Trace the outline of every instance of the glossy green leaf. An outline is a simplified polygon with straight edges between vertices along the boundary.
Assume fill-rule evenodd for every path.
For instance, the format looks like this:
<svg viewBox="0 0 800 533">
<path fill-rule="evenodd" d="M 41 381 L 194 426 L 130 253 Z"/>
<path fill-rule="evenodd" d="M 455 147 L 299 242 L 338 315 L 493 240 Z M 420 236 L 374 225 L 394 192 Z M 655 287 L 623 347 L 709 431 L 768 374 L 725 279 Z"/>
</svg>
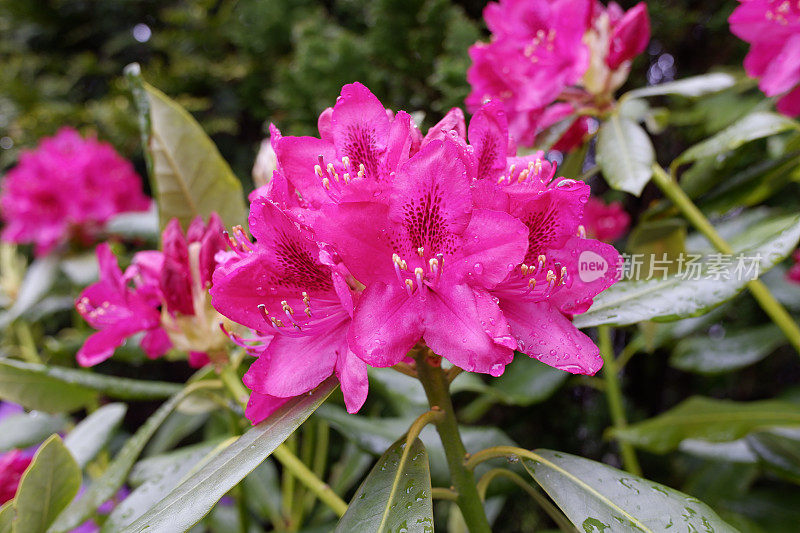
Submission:
<svg viewBox="0 0 800 533">
<path fill-rule="evenodd" d="M 493 394 L 504 403 L 515 405 L 526 406 L 546 400 L 566 381 L 570 374 L 547 365 L 531 358 L 517 355 L 512 363 L 508 365 L 502 376 L 493 380 L 490 386 Z"/>
<path fill-rule="evenodd" d="M 223 450 L 197 471 L 182 482 L 163 499 L 123 531 L 130 533 L 146 531 L 150 533 L 160 532 L 169 533 L 186 531 L 207 514 L 220 498 L 236 485 L 260 464 L 319 407 L 335 388 L 337 383 L 335 378 L 329 378 L 312 393 L 291 400 L 265 420 L 248 431 L 232 444 Z"/>
<path fill-rule="evenodd" d="M 593 304 L 586 313 L 576 316 L 574 322 L 576 326 L 581 328 L 606 324 L 611 325 L 628 325 L 646 320 L 671 321 L 704 314 L 738 294 L 752 277 L 750 267 L 758 263 L 758 273 L 762 274 L 789 255 L 796 248 L 800 235 L 800 215 L 780 215 L 760 220 L 729 241 L 736 253 L 732 260 L 728 277 L 715 275 L 712 270 L 713 264 L 709 257 L 705 257 L 697 274 L 686 272 L 655 279 L 635 281 L 620 281 L 596 297 Z M 737 254 L 745 258 L 740 275 L 736 275 Z M 709 252 L 705 250 L 690 250 L 700 252 Z M 643 271 L 642 278 L 648 274 Z"/>
<path fill-rule="evenodd" d="M 127 400 L 146 400 L 167 398 L 181 390 L 181 385 L 172 383 L 140 380 L 108 376 L 86 370 L 79 370 L 62 367 L 29 363 L 3 358 L 0 362 L 0 398 L 18 403 L 32 409 L 54 412 L 71 411 L 96 401 L 98 392 L 113 398 Z"/>
<path fill-rule="evenodd" d="M 81 484 L 81 471 L 71 454 L 58 435 L 52 435 L 37 451 L 32 462 L 21 479 L 14 501 L 15 516 L 12 527 L 13 533 L 45 533 L 58 514 L 70 503 L 77 493 Z"/>
<path fill-rule="evenodd" d="M 28 268 L 19 289 L 16 299 L 10 308 L 0 313 L 0 330 L 4 329 L 12 322 L 31 308 L 45 296 L 55 281 L 58 270 L 58 258 L 55 253 L 50 255 L 34 260 Z"/>
<path fill-rule="evenodd" d="M 655 453 L 665 453 L 675 449 L 686 439 L 701 439 L 713 442 L 726 442 L 738 439 L 752 432 L 782 426 L 800 426 L 800 411 L 796 404 L 777 400 L 768 400 L 749 402 L 739 402 L 706 398 L 697 396 L 688 399 L 668 411 L 648 420 L 633 424 L 623 429 L 613 429 L 609 432 L 616 439 L 621 440 Z"/>
<path fill-rule="evenodd" d="M 52 413 L 69 412 L 79 409 L 96 402 L 97 398 L 97 392 L 77 383 L 64 381 L 48 375 L 45 365 L 33 365 L 3 358 L 0 362 L 0 399 L 17 403 L 27 408 Z M 31 371 L 28 367 L 36 367 L 40 372 Z"/>
<path fill-rule="evenodd" d="M 50 415 L 38 412 L 30 413 L 19 413 L 10 415 L 0 420 L 0 453 L 15 449 L 25 448 L 39 443 L 51 435 L 63 429 L 68 420 L 62 415 Z"/>
<path fill-rule="evenodd" d="M 75 459 L 78 465 L 82 468 L 91 461 L 108 442 L 116 429 L 122 421 L 127 410 L 127 406 L 120 403 L 114 403 L 103 406 L 91 414 L 78 424 L 65 438 L 64 443 Z"/>
<path fill-rule="evenodd" d="M 772 430 L 754 433 L 746 437 L 747 443 L 765 465 L 783 477 L 800 485 L 800 428 L 777 428 Z"/>
<path fill-rule="evenodd" d="M 745 437 L 727 442 L 711 442 L 700 439 L 686 439 L 681 442 L 679 446 L 679 450 L 690 455 L 706 459 L 710 461 L 724 461 L 729 463 L 756 464 L 759 459 L 747 443 Z"/>
<path fill-rule="evenodd" d="M 354 533 L 369 532 L 386 533 L 403 530 L 433 532 L 433 515 L 431 483 L 428 459 L 425 447 L 417 438 L 406 451 L 405 438 L 401 438 L 386 451 L 356 492 L 345 514 L 341 519 L 336 529 L 337 533 Z"/>
<path fill-rule="evenodd" d="M 173 448 L 185 438 L 203 426 L 209 417 L 208 413 L 192 414 L 188 414 L 178 411 L 174 411 L 167 419 L 147 445 L 143 453 L 146 457 L 162 454 Z"/>
<path fill-rule="evenodd" d="M 711 508 L 694 498 L 665 486 L 581 457 L 549 450 L 535 450 L 542 460 L 523 459 L 523 464 L 531 475 L 580 531 L 593 532 L 614 531 L 637 532 L 692 531 L 723 533 L 736 531 L 719 517 Z"/>
<path fill-rule="evenodd" d="M 733 86 L 737 80 L 731 75 L 723 73 L 710 73 L 702 75 L 685 78 L 678 80 L 632 90 L 622 96 L 621 100 L 653 96 L 672 94 L 677 94 L 685 96 L 694 97 L 709 93 L 720 91 Z"/>
<path fill-rule="evenodd" d="M 59 515 L 49 531 L 55 533 L 67 532 L 83 523 L 96 509 L 106 501 L 113 497 L 125 481 L 131 468 L 146 444 L 160 425 L 182 400 L 194 392 L 198 383 L 187 387 L 160 406 L 124 445 L 101 476 L 93 481 L 85 493 L 71 504 Z"/>
<path fill-rule="evenodd" d="M 777 113 L 758 111 L 744 117 L 712 137 L 691 147 L 681 154 L 673 162 L 673 166 L 679 165 L 707 157 L 719 155 L 731 151 L 748 142 L 773 135 L 791 129 L 798 129 L 798 124 L 794 121 Z"/>
<path fill-rule="evenodd" d="M 655 160 L 655 153 L 648 134 L 637 123 L 614 114 L 609 117 L 600 127 L 597 140 L 597 161 L 607 182 L 613 188 L 639 196 L 652 175 L 651 167 Z"/>
<path fill-rule="evenodd" d="M 241 185 L 213 142 L 189 113 L 161 92 L 144 82 L 136 68 L 130 68 L 125 71 L 133 89 L 134 97 L 140 115 L 147 114 L 147 119 L 140 118 L 140 125 L 150 128 L 143 135 L 151 162 L 150 175 L 158 206 L 160 226 L 162 230 L 171 218 L 177 218 L 185 229 L 198 214 L 205 219 L 213 212 L 217 212 L 226 225 L 247 224 L 247 211 Z"/>
<path fill-rule="evenodd" d="M 282 497 L 280 486 L 280 475 L 272 460 L 268 459 L 263 462 L 243 480 L 244 490 L 248 496 L 247 502 L 252 510 L 262 518 L 268 518 L 275 523 L 281 521 Z M 361 454 L 366 458 L 366 454 Z"/>
<path fill-rule="evenodd" d="M 149 458 L 137 464 L 131 473 L 131 478 L 142 481 L 131 493 L 115 507 L 103 526 L 102 532 L 115 532 L 120 531 L 130 524 L 168 494 L 172 490 L 176 487 L 182 478 L 186 475 L 215 448 L 219 441 L 203 443 L 160 456 Z"/>
<path fill-rule="evenodd" d="M 779 328 L 771 324 L 761 326 L 739 331 L 727 332 L 724 338 L 713 338 L 706 336 L 689 337 L 679 342 L 675 347 L 670 358 L 670 363 L 673 367 L 686 371 L 704 374 L 716 374 L 736 370 L 758 362 L 770 354 L 778 347 L 786 342 Z"/>
</svg>

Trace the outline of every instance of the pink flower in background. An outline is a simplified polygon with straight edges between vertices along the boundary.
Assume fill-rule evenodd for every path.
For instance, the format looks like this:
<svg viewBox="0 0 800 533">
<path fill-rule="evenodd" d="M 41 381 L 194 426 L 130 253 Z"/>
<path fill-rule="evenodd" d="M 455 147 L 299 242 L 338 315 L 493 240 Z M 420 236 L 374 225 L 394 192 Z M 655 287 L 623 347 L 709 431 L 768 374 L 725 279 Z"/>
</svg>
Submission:
<svg viewBox="0 0 800 533">
<path fill-rule="evenodd" d="M 759 78 L 759 88 L 768 96 L 780 96 L 777 105 L 779 111 L 791 117 L 800 115 L 800 4 L 786 0 L 740 0 L 740 5 L 734 10 L 729 19 L 731 33 L 752 45 L 744 61 L 744 68 L 750 77 Z"/>
<path fill-rule="evenodd" d="M 588 237 L 607 242 L 611 242 L 620 238 L 627 233 L 630 225 L 630 217 L 623 207 L 621 203 L 615 202 L 608 204 L 604 203 L 601 199 L 594 197 L 590 197 L 584 208 L 584 212 L 583 225 Z"/>
<path fill-rule="evenodd" d="M 13 450 L 4 454 L 0 455 L 0 505 L 1 505 L 14 498 L 20 481 L 23 474 L 33 458 L 18 450 Z"/>
<path fill-rule="evenodd" d="M 110 145 L 90 138 L 85 140 L 72 128 L 63 128 L 53 137 L 45 138 L 35 150 L 23 153 L 17 166 L 7 173 L 3 180 L 0 206 L 5 224 L 2 234 L 3 240 L 19 243 L 34 243 L 36 255 L 43 255 L 75 238 L 90 245 L 102 230 L 105 222 L 118 213 L 147 210 L 151 201 L 143 194 L 141 181 L 130 162 L 120 157 Z"/>
<path fill-rule="evenodd" d="M 255 425 L 291 398 L 309 392 L 334 373 L 339 380 L 348 411 L 357 412 L 367 398 L 367 365 L 355 356 L 348 345 L 347 334 L 352 320 L 353 306 L 351 290 L 347 283 L 348 273 L 314 242 L 308 229 L 298 225 L 276 206 L 263 196 L 255 196 L 252 200 L 249 224 L 257 243 L 252 243 L 240 233 L 236 251 L 238 256 L 216 270 L 211 294 L 213 305 L 219 312 L 235 321 L 261 333 L 265 341 L 257 351 L 258 357 L 244 377 L 244 384 L 253 391 L 245 413 Z"/>
<path fill-rule="evenodd" d="M 792 282 L 800 284 L 800 249 L 794 253 L 792 257 L 795 263 L 787 272 L 787 279 Z"/>
<path fill-rule="evenodd" d="M 91 335 L 77 353 L 77 360 L 81 366 L 93 366 L 111 357 L 116 348 L 122 345 L 127 338 L 137 333 L 145 332 L 142 342 L 142 347 L 150 357 L 160 356 L 169 346 L 169 339 L 161 326 L 158 288 L 149 280 L 139 277 L 135 286 L 131 286 L 129 273 L 123 274 L 108 244 L 104 243 L 96 247 L 99 266 L 99 281 L 85 289 L 76 301 L 76 308 L 81 315 L 91 326 L 99 331 Z"/>
<path fill-rule="evenodd" d="M 649 20 L 645 4 L 641 3 L 625 13 L 614 1 L 607 8 L 590 0 L 502 0 L 485 7 L 484 17 L 492 34 L 491 42 L 475 44 L 469 51 L 473 62 L 466 76 L 473 89 L 466 101 L 467 107 L 473 112 L 490 99 L 500 100 L 507 109 L 509 131 L 522 146 L 533 146 L 537 141 L 537 136 L 562 121 L 566 121 L 566 131 L 555 140 L 554 149 L 569 151 L 581 144 L 593 125 L 588 117 L 576 115 L 585 107 L 605 107 L 612 100 L 614 91 L 627 79 L 631 60 L 645 49 L 650 36 Z"/>
<path fill-rule="evenodd" d="M 201 366 L 209 362 L 208 353 L 223 348 L 227 338 L 218 327 L 222 318 L 210 308 L 207 291 L 211 284 L 217 254 L 226 249 L 223 226 L 218 216 L 212 213 L 206 225 L 200 216 L 194 220 L 184 235 L 177 218 L 169 222 L 162 235 L 162 251 L 149 250 L 137 253 L 123 275 L 108 245 L 103 243 L 96 249 L 100 266 L 100 280 L 83 291 L 75 306 L 86 321 L 100 331 L 90 336 L 78 353 L 78 362 L 83 366 L 91 366 L 108 359 L 126 338 L 140 332 L 145 332 L 140 345 L 150 358 L 159 357 L 172 347 L 187 352 L 191 366 Z"/>
</svg>

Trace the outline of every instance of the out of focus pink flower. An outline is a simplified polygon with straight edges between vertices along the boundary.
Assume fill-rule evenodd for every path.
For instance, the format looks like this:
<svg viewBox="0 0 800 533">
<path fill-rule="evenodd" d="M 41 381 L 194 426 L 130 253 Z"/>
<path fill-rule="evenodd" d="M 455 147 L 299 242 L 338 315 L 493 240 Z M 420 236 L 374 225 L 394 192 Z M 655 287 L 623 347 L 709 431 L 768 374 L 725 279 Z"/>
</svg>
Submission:
<svg viewBox="0 0 800 533">
<path fill-rule="evenodd" d="M 780 112 L 792 117 L 800 115 L 800 4 L 786 0 L 740 0 L 740 5 L 734 10 L 729 19 L 731 30 L 734 35 L 752 45 L 744 61 L 744 67 L 748 75 L 759 80 L 759 88 L 768 96 L 781 96 L 776 106 Z"/>
<path fill-rule="evenodd" d="M 90 245 L 102 230 L 105 222 L 118 213 L 147 210 L 151 201 L 143 194 L 141 181 L 130 162 L 119 156 L 111 145 L 91 138 L 84 139 L 72 128 L 63 128 L 53 137 L 43 139 L 36 149 L 22 154 L 18 165 L 7 174 L 3 180 L 0 206 L 5 224 L 2 233 L 3 240 L 19 243 L 34 243 L 36 255 L 44 255 L 56 247 L 75 239 Z"/>
<path fill-rule="evenodd" d="M 502 0 L 487 6 L 483 14 L 493 37 L 489 43 L 476 43 L 469 51 L 473 64 L 466 75 L 473 89 L 466 101 L 469 110 L 476 111 L 488 99 L 500 100 L 506 107 L 510 132 L 521 145 L 533 146 L 539 134 L 561 121 L 569 121 L 567 130 L 556 143 L 557 150 L 568 151 L 583 143 L 589 124 L 587 117 L 580 114 L 586 108 L 602 109 L 613 101 L 613 94 L 627 78 L 632 59 L 644 50 L 650 36 L 649 20 L 645 4 L 641 3 L 626 12 L 613 2 L 606 7 L 592 0 Z"/>
<path fill-rule="evenodd" d="M 800 250 L 798 250 L 792 256 L 795 263 L 787 272 L 787 279 L 793 282 L 800 284 Z"/>
<path fill-rule="evenodd" d="M 0 455 L 0 505 L 14 498 L 22 475 L 29 465 L 33 458 L 18 450 L 13 450 L 4 454 Z"/>
<path fill-rule="evenodd" d="M 583 225 L 588 237 L 597 239 L 606 242 L 611 242 L 620 238 L 627 233 L 630 223 L 630 216 L 624 209 L 621 203 L 617 202 L 606 204 L 602 200 L 595 197 L 590 197 L 584 208 L 584 214 Z"/>
</svg>

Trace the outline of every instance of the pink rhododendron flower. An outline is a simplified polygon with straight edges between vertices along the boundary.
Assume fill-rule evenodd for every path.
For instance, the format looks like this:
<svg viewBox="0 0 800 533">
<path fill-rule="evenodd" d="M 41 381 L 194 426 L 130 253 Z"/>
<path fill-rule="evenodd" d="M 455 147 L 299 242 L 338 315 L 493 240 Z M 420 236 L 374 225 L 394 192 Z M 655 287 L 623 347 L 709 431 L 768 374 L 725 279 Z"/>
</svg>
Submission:
<svg viewBox="0 0 800 533">
<path fill-rule="evenodd" d="M 624 209 L 621 203 L 615 202 L 607 204 L 600 199 L 592 196 L 585 205 L 584 212 L 583 226 L 586 232 L 587 236 L 606 242 L 610 242 L 618 239 L 627 233 L 630 223 L 630 216 Z"/>
<path fill-rule="evenodd" d="M 151 201 L 143 194 L 141 181 L 130 162 L 120 157 L 109 144 L 92 139 L 84 139 L 72 128 L 63 128 L 53 137 L 43 139 L 36 149 L 22 154 L 18 165 L 8 173 L 3 181 L 0 205 L 5 225 L 1 239 L 17 243 L 34 243 L 37 256 L 45 254 L 74 238 L 88 245 L 94 242 L 107 220 L 121 212 L 147 210 Z"/>
<path fill-rule="evenodd" d="M 100 267 L 100 280 L 86 289 L 77 300 L 76 307 L 87 322 L 100 331 L 90 336 L 78 353 L 78 362 L 85 367 L 107 360 L 126 338 L 140 332 L 146 332 L 141 342 L 142 349 L 152 358 L 159 357 L 173 347 L 189 354 L 189 361 L 192 366 L 201 366 L 209 362 L 209 355 L 222 351 L 228 339 L 218 326 L 223 319 L 210 306 L 208 291 L 217 262 L 216 256 L 226 248 L 223 226 L 217 215 L 212 213 L 207 226 L 199 216 L 191 224 L 184 235 L 177 218 L 169 222 L 162 235 L 162 251 L 146 251 L 135 254 L 131 265 L 123 275 L 108 245 L 102 243 L 97 250 Z"/>
<path fill-rule="evenodd" d="M 215 309 L 267 337 L 257 357 L 244 382 L 253 391 L 247 411 L 252 422 L 262 420 L 290 398 L 312 390 L 333 373 L 339 378 L 349 412 L 358 411 L 367 393 L 366 364 L 383 368 L 408 361 L 407 352 L 421 343 L 460 368 L 500 376 L 517 350 L 569 372 L 594 373 L 602 363 L 595 345 L 572 325 L 571 316 L 586 311 L 595 295 L 616 281 L 619 256 L 612 246 L 581 236 L 580 225 L 590 188 L 575 180 L 553 179 L 556 169 L 540 154 L 516 157 L 503 106 L 497 101 L 488 102 L 472 119 L 467 129 L 462 112 L 453 109 L 423 137 L 401 113 L 389 113 L 362 84 L 345 85 L 338 103 L 320 116 L 320 138 L 283 136 L 272 128 L 278 164 L 271 183 L 251 196 L 250 226 L 255 244 L 240 234 L 234 246 L 236 257 L 217 267 L 211 292 Z M 585 278 L 580 270 L 580 261 L 603 262 L 607 269 Z"/>
<path fill-rule="evenodd" d="M 613 1 L 606 8 L 591 0 L 502 0 L 489 4 L 484 11 L 484 17 L 493 36 L 489 43 L 478 43 L 469 49 L 473 63 L 467 75 L 473 90 L 465 102 L 473 112 L 489 99 L 501 100 L 508 112 L 509 129 L 518 142 L 525 146 L 534 146 L 538 134 L 563 120 L 569 120 L 585 108 L 603 108 L 612 101 L 613 93 L 627 79 L 632 59 L 644 50 L 650 37 L 649 20 L 645 4 L 641 3 L 625 12 Z M 568 151 L 582 143 L 591 126 L 589 118 L 579 115 L 555 143 L 554 149 Z"/>
<path fill-rule="evenodd" d="M 800 250 L 794 252 L 792 257 L 795 263 L 787 272 L 787 280 L 800 284 Z"/>
<path fill-rule="evenodd" d="M 759 88 L 768 96 L 781 96 L 776 106 L 780 112 L 792 117 L 800 115 L 800 4 L 786 0 L 740 0 L 740 4 L 730 16 L 729 21 L 732 33 L 752 45 L 744 61 L 744 68 L 750 77 L 759 78 Z"/>
<path fill-rule="evenodd" d="M 13 450 L 4 454 L 0 455 L 0 505 L 1 505 L 14 498 L 20 481 L 23 474 L 33 458 L 18 450 Z"/>
</svg>

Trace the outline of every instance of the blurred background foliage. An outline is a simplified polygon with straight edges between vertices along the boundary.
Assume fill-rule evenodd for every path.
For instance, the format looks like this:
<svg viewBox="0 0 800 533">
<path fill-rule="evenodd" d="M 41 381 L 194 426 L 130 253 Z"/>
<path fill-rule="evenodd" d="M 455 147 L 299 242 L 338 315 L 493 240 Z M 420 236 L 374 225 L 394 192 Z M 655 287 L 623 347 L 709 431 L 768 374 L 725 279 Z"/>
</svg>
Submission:
<svg viewBox="0 0 800 533">
<path fill-rule="evenodd" d="M 469 89 L 465 79 L 469 45 L 488 36 L 480 15 L 485 2 L 474 0 L 44 0 L 36 1 L 0 0 L 0 171 L 14 165 L 20 151 L 67 124 L 109 141 L 145 175 L 135 114 L 122 73 L 127 63 L 140 62 L 144 78 L 192 112 L 211 136 L 248 190 L 252 185 L 250 171 L 268 123 L 274 121 L 285 134 L 315 134 L 318 112 L 333 103 L 343 84 L 362 80 L 389 108 L 420 112 L 424 128 L 438 120 L 451 106 L 462 106 Z M 674 361 L 691 349 L 690 339 L 722 339 L 727 329 L 736 332 L 768 321 L 749 295 L 743 294 L 710 315 L 673 327 L 648 323 L 618 331 L 614 341 L 618 352 L 632 339 L 646 348 L 624 368 L 624 387 L 632 422 L 658 414 L 694 394 L 745 401 L 774 397 L 800 398 L 797 356 L 787 347 L 764 349 L 754 365 L 714 375 L 688 371 Z M 498 427 L 522 447 L 551 447 L 618 465 L 614 446 L 602 436 L 610 422 L 604 398 L 592 378 L 559 376 L 511 366 L 505 382 L 464 385 L 457 396 L 461 417 L 475 424 Z M 646 476 L 702 498 L 746 531 L 795 531 L 800 514 L 798 488 L 757 473 L 759 465 L 701 459 L 689 454 L 656 455 L 641 452 Z M 726 21 L 736 1 L 649 0 L 653 39 L 647 53 L 636 59 L 627 88 L 705 73 L 718 67 L 739 69 L 747 46 L 731 35 Z M 683 173 L 683 187 L 709 215 L 736 217 L 743 207 L 765 204 L 800 209 L 800 173 L 796 164 L 778 180 L 769 172 L 788 159 L 800 157 L 800 141 L 794 133 L 753 141 L 728 157 L 702 160 Z M 770 106 L 751 83 L 698 100 L 654 98 L 649 103 L 662 125 L 648 125 L 663 165 L 688 146 L 716 132 L 751 110 Z M 146 363 L 139 350 L 124 348 L 98 372 L 177 381 L 187 376 L 185 365 L 162 360 Z M 47 337 L 42 356 L 51 363 L 72 364 L 74 352 L 89 330 L 59 332 L 59 324 L 36 323 L 34 334 Z M 409 396 L 377 378 L 364 415 L 404 416 Z M 525 498 L 509 498 L 497 522 L 496 531 L 525 531 L 541 524 L 541 517 Z M 624 197 L 625 205 L 635 220 L 668 221 L 673 214 L 650 185 L 641 198 Z M 775 272 L 765 281 L 794 313 L 800 312 L 800 292 Z M 127 426 L 137 427 L 148 414 L 138 409 L 128 415 Z M 319 414 L 346 433 L 348 425 L 328 412 Z M 596 193 L 606 192 L 601 178 L 591 180 Z M 197 440 L 199 434 L 186 433 L 183 442 Z M 485 429 L 488 441 L 497 436 Z M 618 192 L 606 197 L 623 199 Z"/>
</svg>

